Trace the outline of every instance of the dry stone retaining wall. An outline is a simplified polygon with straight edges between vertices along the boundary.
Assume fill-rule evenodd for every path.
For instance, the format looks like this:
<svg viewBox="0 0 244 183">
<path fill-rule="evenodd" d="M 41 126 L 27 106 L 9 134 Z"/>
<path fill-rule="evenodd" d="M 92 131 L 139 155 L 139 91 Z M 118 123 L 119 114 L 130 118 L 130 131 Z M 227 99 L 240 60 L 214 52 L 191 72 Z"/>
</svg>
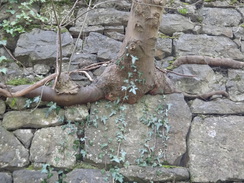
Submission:
<svg viewBox="0 0 244 183">
<path fill-rule="evenodd" d="M 106 101 L 101 101 L 91 104 L 66 107 L 61 109 L 53 103 L 40 103 L 39 108 L 35 108 L 36 102 L 24 98 L 0 100 L 0 183 L 31 183 L 46 180 L 52 183 L 58 180 L 69 182 L 86 182 L 91 183 L 120 181 L 127 182 L 179 182 L 183 183 L 192 182 L 244 182 L 243 129 L 244 118 L 243 87 L 244 71 L 225 68 L 213 68 L 201 65 L 183 65 L 173 70 L 175 72 L 187 75 L 193 75 L 197 77 L 185 77 L 169 73 L 169 77 L 179 90 L 190 93 L 203 93 L 216 90 L 226 90 L 231 98 L 225 99 L 216 97 L 209 101 L 185 99 L 182 94 L 172 94 L 164 96 L 146 96 L 136 104 L 132 105 L 125 104 L 120 105 Z M 244 30 L 243 26 L 244 16 L 244 2 L 228 0 L 224 1 L 184 0 L 174 0 L 167 3 L 161 24 L 156 48 L 155 63 L 159 67 L 164 68 L 170 66 L 170 62 L 179 56 L 192 54 L 215 57 L 229 57 L 240 61 L 244 60 Z M 130 8 L 131 0 L 122 0 L 117 2 L 101 4 L 98 8 L 90 12 L 80 38 L 78 38 L 79 32 L 83 24 L 84 17 L 79 17 L 75 23 L 70 23 L 66 31 L 62 33 L 62 44 L 64 61 L 63 65 L 65 71 L 71 59 L 71 70 L 94 63 L 115 59 L 123 40 Z M 7 77 L 0 75 L 1 81 L 10 81 L 16 78 L 26 78 L 32 81 L 35 77 L 49 75 L 55 65 L 56 47 L 56 33 L 51 30 L 36 28 L 29 32 L 23 33 L 15 40 L 9 37 L 7 41 L 7 48 L 26 68 L 20 67 L 14 62 L 1 63 L 0 68 L 8 68 Z M 72 79 L 82 86 L 90 85 L 90 81 L 83 74 L 73 74 Z M 55 23 L 47 3 L 39 8 L 42 15 L 49 15 L 49 24 Z M 89 73 L 93 79 L 97 79 L 107 65 L 103 66 Z M 86 10 L 86 6 L 82 2 L 77 13 L 71 16 L 76 16 Z M 12 59 L 4 48 L 0 46 L 0 54 Z M 9 17 L 0 11 L 0 22 Z M 66 9 L 60 8 L 60 14 L 65 15 Z M 75 55 L 71 54 L 77 40 Z M 146 166 L 153 165 L 164 164 L 164 166 Z M 7 1 L 1 1 L 5 7 Z M 109 166 L 115 167 L 109 170 Z"/>
</svg>

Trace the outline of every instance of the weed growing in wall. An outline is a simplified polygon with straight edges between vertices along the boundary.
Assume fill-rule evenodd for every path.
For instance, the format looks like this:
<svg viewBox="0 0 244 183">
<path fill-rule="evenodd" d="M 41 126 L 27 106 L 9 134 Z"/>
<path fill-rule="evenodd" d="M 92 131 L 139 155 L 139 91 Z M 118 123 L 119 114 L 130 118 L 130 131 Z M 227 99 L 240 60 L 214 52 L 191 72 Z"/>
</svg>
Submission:
<svg viewBox="0 0 244 183">
<path fill-rule="evenodd" d="M 13 0 L 9 2 L 9 3 L 6 10 L 6 13 L 8 13 L 11 15 L 12 19 L 5 19 L 0 25 L 1 28 L 7 33 L 13 36 L 13 37 L 21 33 L 23 33 L 27 31 L 29 27 L 34 25 L 36 21 L 40 22 L 44 22 L 48 19 L 40 15 L 37 11 L 33 9 L 33 4 L 37 2 L 41 2 L 42 3 L 46 2 L 46 0 L 29 0 L 24 2 L 20 2 L 17 0 Z"/>
<path fill-rule="evenodd" d="M 144 140 L 142 141 L 138 150 L 138 158 L 131 163 L 128 157 L 131 152 L 128 152 L 126 146 L 128 133 L 130 133 L 130 123 L 134 123 L 128 117 L 128 111 L 131 106 L 130 105 L 121 103 L 118 99 L 117 101 L 104 103 L 98 102 L 92 107 L 91 116 L 87 122 L 88 127 L 93 129 L 91 133 L 97 132 L 102 134 L 99 135 L 99 139 L 88 139 L 86 136 L 84 140 L 85 141 L 87 149 L 95 147 L 98 153 L 97 157 L 99 162 L 105 163 L 104 172 L 108 171 L 106 180 L 112 179 L 118 182 L 124 182 L 123 176 L 119 171 L 121 167 L 127 167 L 132 164 L 142 166 L 162 166 L 167 161 L 167 143 L 169 139 L 170 124 L 167 118 L 169 109 L 170 109 L 171 105 L 160 104 L 156 106 L 148 106 L 147 101 L 142 102 L 142 107 L 141 111 L 137 111 L 140 117 L 137 121 L 148 128 L 147 133 L 142 134 Z M 81 152 L 85 157 L 85 158 L 91 155 L 83 149 Z"/>
</svg>

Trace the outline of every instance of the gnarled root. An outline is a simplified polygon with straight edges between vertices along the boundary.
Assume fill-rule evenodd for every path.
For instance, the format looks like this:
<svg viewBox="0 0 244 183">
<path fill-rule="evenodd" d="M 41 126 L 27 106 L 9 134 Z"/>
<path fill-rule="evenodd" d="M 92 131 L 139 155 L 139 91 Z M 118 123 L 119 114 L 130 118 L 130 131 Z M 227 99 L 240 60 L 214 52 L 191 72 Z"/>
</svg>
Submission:
<svg viewBox="0 0 244 183">
<path fill-rule="evenodd" d="M 217 67 L 223 67 L 237 69 L 243 69 L 244 67 L 244 62 L 240 62 L 229 58 L 214 58 L 206 56 L 203 56 L 192 55 L 188 56 L 182 56 L 175 60 L 175 61 L 173 64 L 173 66 L 177 67 L 183 64 L 202 64 Z"/>
<path fill-rule="evenodd" d="M 198 94 L 200 95 L 196 94 L 195 95 L 193 94 L 183 93 L 184 97 L 191 99 L 200 98 L 198 99 L 208 100 L 215 95 L 221 95 L 223 97 L 229 98 L 229 94 L 225 91 L 215 91 L 211 92 L 203 94 Z"/>
</svg>

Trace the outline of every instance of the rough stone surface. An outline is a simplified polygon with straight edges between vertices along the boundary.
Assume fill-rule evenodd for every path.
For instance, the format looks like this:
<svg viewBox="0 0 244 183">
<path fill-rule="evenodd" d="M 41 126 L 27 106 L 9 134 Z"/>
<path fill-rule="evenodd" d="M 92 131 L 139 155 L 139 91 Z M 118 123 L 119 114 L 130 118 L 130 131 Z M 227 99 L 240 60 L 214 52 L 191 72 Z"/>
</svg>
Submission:
<svg viewBox="0 0 244 183">
<path fill-rule="evenodd" d="M 82 31 L 81 32 L 81 27 L 71 27 L 69 30 L 72 35 L 72 36 L 77 37 L 80 35 L 83 37 L 81 38 L 83 38 L 89 35 L 91 31 L 92 32 L 95 32 L 103 34 L 104 30 L 104 27 L 100 25 L 96 26 L 92 26 L 84 27 Z"/>
<path fill-rule="evenodd" d="M 75 169 L 67 174 L 67 177 L 63 180 L 69 183 L 103 183 L 111 183 L 113 182 L 110 177 L 109 179 L 109 174 L 102 174 L 101 170 L 95 169 Z"/>
<path fill-rule="evenodd" d="M 0 172 L 0 182 L 3 183 L 12 183 L 12 179 L 11 174 L 3 172 Z"/>
<path fill-rule="evenodd" d="M 74 13 L 73 11 L 70 15 L 70 10 L 72 9 L 72 5 L 71 3 L 69 4 L 59 3 L 55 3 L 55 9 L 58 20 L 58 22 L 64 21 L 62 20 L 65 18 L 66 18 L 66 22 L 65 23 L 67 23 L 67 21 L 73 20 L 75 17 L 74 18 Z M 56 19 L 55 16 L 51 3 L 46 2 L 41 6 L 40 13 L 43 16 L 48 18 L 48 19 L 47 23 L 51 25 L 57 25 Z M 69 24 L 70 25 L 72 25 L 74 22 L 71 21 Z M 67 18 L 67 14 L 69 15 Z"/>
<path fill-rule="evenodd" d="M 71 61 L 72 61 L 71 64 L 76 65 L 80 66 L 78 67 L 83 67 L 97 62 L 97 58 L 95 54 L 85 53 L 77 53 L 73 55 Z"/>
<path fill-rule="evenodd" d="M 87 38 L 86 40 L 86 44 L 84 46 L 84 50 L 89 53 L 94 54 L 98 54 L 101 59 L 101 61 L 115 59 L 122 43 L 113 39 L 107 37 L 101 34 L 92 32 Z"/>
<path fill-rule="evenodd" d="M 122 174 L 130 181 L 141 183 L 146 182 L 156 182 L 175 181 L 185 181 L 189 180 L 190 176 L 188 171 L 187 168 L 179 167 L 171 167 L 167 168 L 161 167 L 146 167 L 134 166 L 130 166 L 127 168 L 122 168 L 120 171 L 121 175 Z"/>
<path fill-rule="evenodd" d="M 166 14 L 164 15 L 163 15 L 161 23 L 159 30 L 163 33 L 169 35 L 173 35 L 173 33 L 178 32 L 186 32 L 194 29 L 195 25 L 193 22 L 189 21 L 189 19 L 181 15 L 175 14 Z"/>
<path fill-rule="evenodd" d="M 156 48 L 156 53 L 155 55 L 156 59 L 159 58 L 157 59 L 162 59 L 172 54 L 172 39 L 168 38 L 159 38 L 157 39 Z"/>
<path fill-rule="evenodd" d="M 238 26 L 241 21 L 242 18 L 240 13 L 237 10 L 233 9 L 212 8 L 211 8 L 202 8 L 200 11 L 200 15 L 204 17 L 203 18 L 202 24 L 205 25 L 210 25 L 222 27 L 229 27 Z"/>
<path fill-rule="evenodd" d="M 240 40 L 244 40 L 243 33 L 244 35 L 244 28 L 242 27 L 233 27 L 233 32 L 236 39 Z"/>
<path fill-rule="evenodd" d="M 169 74 L 169 77 L 175 85 L 179 91 L 187 92 L 188 93 L 193 94 L 197 94 L 195 93 L 201 94 L 215 90 L 225 89 L 225 84 L 220 81 L 224 79 L 223 78 L 216 75 L 215 74 L 211 67 L 207 65 L 201 65 L 201 68 L 197 65 L 193 64 L 189 64 L 185 65 L 182 65 L 172 71 L 176 73 L 182 74 L 183 76 L 180 76 L 173 74 Z M 188 77 L 184 76 L 185 75 L 192 76 L 196 76 L 194 77 Z"/>
<path fill-rule="evenodd" d="M 58 181 L 58 173 L 53 171 L 51 173 L 54 175 L 48 179 L 47 176 L 47 174 L 43 173 L 39 170 L 28 170 L 24 169 L 22 170 L 18 170 L 13 172 L 13 177 L 14 183 L 40 183 L 46 179 L 47 183 L 53 183 L 57 181 Z"/>
<path fill-rule="evenodd" d="M 32 109 L 36 107 L 38 105 L 40 107 L 42 107 L 46 105 L 48 103 L 46 102 L 41 101 L 40 103 L 33 102 L 28 106 L 26 105 L 27 103 L 28 98 L 20 97 L 17 98 L 7 98 L 6 102 L 7 106 L 8 107 L 13 110 L 18 110 L 20 111 L 28 108 L 32 108 Z"/>
<path fill-rule="evenodd" d="M 34 135 L 31 146 L 30 151 L 30 159 L 36 166 L 40 166 L 40 164 L 46 163 L 51 165 L 55 167 L 66 168 L 74 166 L 74 165 L 76 161 L 76 157 L 77 151 L 73 149 L 74 141 L 78 139 L 76 135 L 77 128 L 73 125 L 68 125 L 70 126 L 60 126 L 47 128 L 43 128 L 37 131 Z"/>
<path fill-rule="evenodd" d="M 234 102 L 228 99 L 224 99 L 218 98 L 217 99 L 209 101 L 204 101 L 199 99 L 195 99 L 192 103 L 191 106 L 191 110 L 193 114 L 207 114 L 216 115 L 214 114 L 223 115 L 227 115 L 238 114 L 240 115 L 244 114 L 244 103 L 242 102 Z"/>
<path fill-rule="evenodd" d="M 109 154 L 113 154 L 113 152 L 109 152 L 109 149 L 118 149 L 118 142 L 115 141 L 119 136 L 125 136 L 121 143 L 121 149 L 126 152 L 126 159 L 132 164 L 136 164 L 136 161 L 140 160 L 140 154 L 139 150 L 143 148 L 143 144 L 147 144 L 146 140 L 152 129 L 141 122 L 144 118 L 151 118 L 149 116 L 155 114 L 155 109 L 167 106 L 167 104 L 171 106 L 168 112 L 168 121 L 170 128 L 168 136 L 170 138 L 166 141 L 167 145 L 167 148 L 163 145 L 165 141 L 157 137 L 156 144 L 154 137 L 150 142 L 150 146 L 156 145 L 155 149 L 157 155 L 163 159 L 171 164 L 180 164 L 181 157 L 186 151 L 185 137 L 188 131 L 191 119 L 191 114 L 187 105 L 184 100 L 182 95 L 174 94 L 170 95 L 167 95 L 165 100 L 160 96 L 146 96 L 136 104 L 132 105 L 125 105 L 121 107 L 122 113 L 116 113 L 116 107 L 111 106 L 108 102 L 99 102 L 98 105 L 92 105 L 91 112 L 91 122 L 98 128 L 96 128 L 91 125 L 86 128 L 85 135 L 89 140 L 86 141 L 87 161 L 91 161 L 100 164 L 110 163 L 111 157 L 108 157 Z M 121 135 L 120 126 L 126 125 L 123 134 Z M 147 116 L 142 116 L 146 109 L 151 114 Z M 161 113 L 158 120 L 165 120 Z M 152 118 L 147 120 L 153 120 Z"/>
<path fill-rule="evenodd" d="M 177 55 L 179 56 L 186 55 L 202 55 L 214 57 L 222 57 L 231 58 L 235 59 L 240 60 L 244 59 L 244 56 L 237 47 L 236 43 L 229 39 L 229 38 L 221 36 L 215 37 L 217 36 L 209 36 L 204 34 L 202 35 L 198 35 L 184 34 L 179 37 L 179 39 L 174 42 L 175 47 Z"/>
<path fill-rule="evenodd" d="M 33 137 L 33 133 L 31 129 L 17 129 L 19 130 L 15 130 L 13 133 L 20 141 L 24 146 L 24 147 L 28 149 L 29 148 Z"/>
<path fill-rule="evenodd" d="M 199 117 L 195 117 L 192 123 L 191 131 L 189 139 L 189 166 L 191 174 L 191 180 L 194 182 L 217 182 L 218 180 L 225 181 L 230 179 L 238 181 L 244 179 L 244 175 L 243 171 L 239 171 L 244 168 L 243 160 L 244 162 L 244 157 L 243 153 L 240 153 L 240 145 L 242 144 L 244 136 L 243 135 L 243 129 L 244 131 L 243 122 L 244 118 L 241 116 L 225 116 L 221 117 L 209 117 L 203 118 Z"/>
<path fill-rule="evenodd" d="M 42 64 L 35 64 L 34 66 L 34 70 L 33 70 L 36 74 L 40 75 L 44 75 L 48 74 L 49 70 L 50 72 L 50 67 L 48 65 Z"/>
<path fill-rule="evenodd" d="M 59 125 L 63 123 L 60 119 L 60 116 L 64 116 L 64 111 L 62 110 L 59 111 L 59 115 L 58 113 L 57 115 L 55 111 L 53 111 L 47 116 L 46 117 L 48 108 L 45 108 L 41 109 L 37 109 L 32 112 L 28 111 L 11 111 L 7 113 L 5 113 L 4 118 L 2 122 L 2 126 L 8 130 L 14 130 L 20 128 L 37 128 L 46 127 L 50 126 Z"/>
<path fill-rule="evenodd" d="M 85 105 L 77 105 L 79 106 L 66 107 L 65 110 L 65 116 L 67 121 L 76 122 L 81 122 L 86 120 L 88 116 L 89 115 L 87 106 Z"/>
<path fill-rule="evenodd" d="M 129 12 L 119 11 L 113 8 L 100 8 L 102 9 L 97 9 L 93 10 L 93 12 L 89 14 L 88 18 L 86 22 L 86 25 L 90 26 L 99 25 L 126 25 L 128 21 Z M 77 27 L 82 27 L 84 19 L 84 16 L 83 16 L 79 18 L 78 18 L 75 25 Z M 78 15 L 82 14 L 87 11 L 86 7 L 85 9 L 80 9 L 78 13 Z"/>
<path fill-rule="evenodd" d="M 33 29 L 32 31 L 27 33 L 21 34 L 18 40 L 17 45 L 17 46 L 14 53 L 17 59 L 27 66 L 32 66 L 37 63 L 44 63 L 50 65 L 55 65 L 55 61 L 57 48 L 56 42 L 57 34 L 53 31 L 46 31 L 38 29 Z M 70 33 L 66 32 L 61 34 L 62 42 L 62 52 L 64 57 L 70 55 L 72 51 L 73 45 L 73 39 Z"/>
<path fill-rule="evenodd" d="M 236 70 L 230 69 L 228 71 L 228 82 L 226 84 L 227 89 L 228 87 L 228 92 L 230 96 L 230 99 L 234 101 L 244 101 L 244 85 L 243 81 L 244 75 L 244 71 L 240 70 Z"/>
<path fill-rule="evenodd" d="M 0 169 L 14 169 L 24 167 L 28 165 L 29 163 L 29 154 L 28 150 L 24 148 L 24 147 L 16 138 L 13 134 L 9 132 L 1 126 L 0 127 Z"/>
<path fill-rule="evenodd" d="M 233 38 L 233 32 L 231 27 L 218 27 L 210 25 L 206 25 L 202 26 L 202 28 L 201 33 L 204 34 L 215 36 L 227 36 L 225 37 Z"/>
<path fill-rule="evenodd" d="M 4 101 L 2 100 L 0 100 L 0 115 L 4 114 L 5 110 L 6 110 L 6 105 Z"/>
</svg>

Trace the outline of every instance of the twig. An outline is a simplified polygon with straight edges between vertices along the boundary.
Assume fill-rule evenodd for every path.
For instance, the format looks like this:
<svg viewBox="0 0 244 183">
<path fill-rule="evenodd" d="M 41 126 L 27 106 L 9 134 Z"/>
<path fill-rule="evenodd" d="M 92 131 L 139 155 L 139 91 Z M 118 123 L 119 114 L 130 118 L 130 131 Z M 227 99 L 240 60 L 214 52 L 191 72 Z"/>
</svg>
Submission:
<svg viewBox="0 0 244 183">
<path fill-rule="evenodd" d="M 85 22 L 86 22 L 88 16 L 88 12 L 89 12 L 91 6 L 92 0 L 90 0 L 89 3 L 87 10 L 87 14 L 86 12 L 85 17 L 81 28 L 79 33 L 78 38 L 76 41 L 74 48 L 69 61 L 68 68 L 68 72 L 70 69 L 71 61 L 76 50 L 79 40 L 80 37 L 85 26 Z"/>
<path fill-rule="evenodd" d="M 85 71 L 78 71 L 81 73 L 85 74 L 88 79 L 92 82 L 93 80 L 89 74 Z"/>
<path fill-rule="evenodd" d="M 70 15 L 76 6 L 79 0 L 76 0 L 76 1 L 73 6 L 63 19 L 61 20 L 60 25 L 61 25 L 65 24 L 62 22 L 65 22 L 66 18 Z"/>
<path fill-rule="evenodd" d="M 85 14 L 93 10 L 98 6 L 102 4 L 114 2 L 117 2 L 121 0 L 113 0 L 111 1 L 107 1 L 99 3 L 97 3 L 97 4 L 93 6 L 94 7 L 90 9 L 83 13 L 79 15 L 74 19 L 70 21 L 63 26 L 65 26 L 71 23 L 72 22 L 76 21 L 77 19 L 81 17 Z"/>
<path fill-rule="evenodd" d="M 56 10 L 54 6 L 53 0 L 51 0 L 52 7 L 54 14 L 57 25 L 57 48 L 56 65 L 56 74 L 57 74 L 54 82 L 53 89 L 55 89 L 58 81 L 60 77 L 62 70 L 62 45 L 61 30 L 61 26 L 58 19 Z"/>
<path fill-rule="evenodd" d="M 8 97 L 12 97 L 10 98 L 16 97 L 20 97 L 25 95 L 31 91 L 42 86 L 47 82 L 51 81 L 52 80 L 56 77 L 56 73 L 55 73 L 51 75 L 50 75 L 47 77 L 39 81 L 38 82 L 23 89 L 14 93 L 12 93 L 9 91 L 5 89 L 1 89 L 0 87 L 0 95 L 3 94 L 3 96 Z"/>
<path fill-rule="evenodd" d="M 16 59 L 13 55 L 7 48 L 5 45 L 2 45 L 9 55 L 14 61 L 16 61 L 17 64 L 20 64 L 24 69 L 24 66 L 20 61 Z"/>
</svg>

